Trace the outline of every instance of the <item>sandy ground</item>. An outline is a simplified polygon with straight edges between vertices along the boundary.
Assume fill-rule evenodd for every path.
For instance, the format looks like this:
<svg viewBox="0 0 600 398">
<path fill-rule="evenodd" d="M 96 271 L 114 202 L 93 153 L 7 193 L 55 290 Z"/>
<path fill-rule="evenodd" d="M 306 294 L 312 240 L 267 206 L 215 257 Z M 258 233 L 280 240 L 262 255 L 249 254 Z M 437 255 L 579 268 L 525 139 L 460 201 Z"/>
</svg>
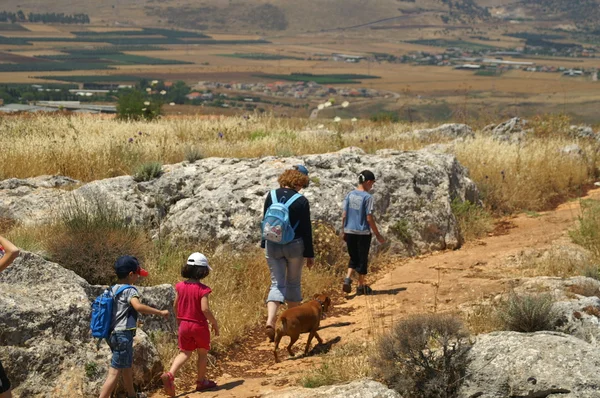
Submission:
<svg viewBox="0 0 600 398">
<path fill-rule="evenodd" d="M 579 213 L 579 201 L 572 201 L 561 205 L 557 209 L 532 216 L 523 214 L 501 222 L 495 232 L 483 239 L 468 243 L 459 250 L 434 253 L 416 258 L 392 260 L 387 270 L 373 276 L 376 281 L 372 284 L 375 294 L 371 296 L 342 296 L 334 301 L 334 314 L 322 321 L 320 335 L 326 342 L 324 346 L 312 349 L 311 355 L 304 357 L 300 354 L 307 337 L 302 336 L 295 346 L 296 358 L 287 358 L 283 349 L 287 344 L 287 337 L 283 339 L 280 353 L 281 363 L 275 365 L 272 354 L 272 346 L 258 331 L 248 336 L 248 341 L 237 349 L 244 354 L 236 357 L 235 362 L 226 360 L 223 367 L 227 372 L 216 379 L 220 387 L 215 391 L 196 393 L 188 382 L 178 390 L 179 396 L 215 398 L 233 397 L 242 398 L 257 397 L 266 392 L 296 385 L 298 379 L 321 362 L 323 353 L 335 346 L 350 343 L 373 341 L 379 333 L 394 322 L 410 314 L 437 311 L 456 311 L 463 305 L 474 303 L 506 291 L 510 281 L 515 279 L 510 268 L 506 266 L 509 258 L 525 250 L 549 248 L 557 240 L 564 239 Z M 588 192 L 588 198 L 600 199 L 600 188 Z M 156 398 L 165 397 L 160 391 L 151 396 Z"/>
</svg>

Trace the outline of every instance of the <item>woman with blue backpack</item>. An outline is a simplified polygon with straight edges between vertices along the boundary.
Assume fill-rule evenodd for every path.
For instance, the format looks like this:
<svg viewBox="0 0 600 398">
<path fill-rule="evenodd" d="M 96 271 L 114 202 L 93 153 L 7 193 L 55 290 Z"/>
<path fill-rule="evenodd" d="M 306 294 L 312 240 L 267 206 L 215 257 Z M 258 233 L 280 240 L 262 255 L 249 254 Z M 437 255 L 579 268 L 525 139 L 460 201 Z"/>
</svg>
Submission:
<svg viewBox="0 0 600 398">
<path fill-rule="evenodd" d="M 262 235 L 261 247 L 265 249 L 265 253 L 271 276 L 271 285 L 267 300 L 267 310 L 266 333 L 270 341 L 274 341 L 276 317 L 278 309 L 281 304 L 286 303 L 291 308 L 299 305 L 302 301 L 301 286 L 301 276 L 305 258 L 307 267 L 311 269 L 314 263 L 314 255 L 309 201 L 298 192 L 302 189 L 308 187 L 309 183 L 308 170 L 301 164 L 292 169 L 284 171 L 277 180 L 281 188 L 271 190 L 264 201 L 264 217 L 261 225 Z"/>
</svg>

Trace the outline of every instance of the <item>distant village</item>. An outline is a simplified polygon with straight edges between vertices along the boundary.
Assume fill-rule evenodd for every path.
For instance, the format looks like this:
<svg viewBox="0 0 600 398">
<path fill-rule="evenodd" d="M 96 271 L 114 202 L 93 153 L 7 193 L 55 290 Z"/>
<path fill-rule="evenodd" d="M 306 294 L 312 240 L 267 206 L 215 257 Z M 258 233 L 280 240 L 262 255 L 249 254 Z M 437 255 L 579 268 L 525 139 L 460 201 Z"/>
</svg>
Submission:
<svg viewBox="0 0 600 398">
<path fill-rule="evenodd" d="M 323 85 L 313 82 L 298 82 L 278 81 L 271 83 L 265 83 L 261 82 L 253 83 L 234 83 L 207 81 L 202 81 L 192 87 L 192 92 L 186 96 L 190 100 L 204 100 L 209 101 L 213 100 L 216 95 L 213 91 L 218 90 L 228 90 L 240 92 L 246 92 L 274 97 L 299 99 L 322 98 L 328 97 L 333 95 L 345 97 L 361 97 L 365 98 L 384 97 L 390 93 L 382 93 L 376 90 L 367 88 L 357 88 L 335 87 L 327 85 Z"/>
</svg>

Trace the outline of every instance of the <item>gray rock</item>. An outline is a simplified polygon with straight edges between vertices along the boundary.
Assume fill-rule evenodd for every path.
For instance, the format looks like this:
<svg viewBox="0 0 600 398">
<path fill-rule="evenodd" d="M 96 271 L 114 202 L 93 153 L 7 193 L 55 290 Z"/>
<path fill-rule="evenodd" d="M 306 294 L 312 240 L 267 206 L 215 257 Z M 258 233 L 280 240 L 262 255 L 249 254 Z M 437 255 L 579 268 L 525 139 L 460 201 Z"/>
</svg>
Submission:
<svg viewBox="0 0 600 398">
<path fill-rule="evenodd" d="M 2 317 L 2 332 L 0 336 L 0 357 L 15 386 L 15 395 L 23 397 L 38 397 L 97 396 L 110 362 L 110 348 L 102 341 L 99 351 L 89 329 L 92 301 L 104 288 L 100 286 L 92 286 L 74 273 L 31 253 L 23 252 L 19 258 L 0 275 L 0 313 Z M 134 383 L 145 388 L 155 381 L 156 375 L 160 373 L 162 365 L 156 349 L 142 329 L 138 329 L 134 345 Z M 172 309 L 174 289 L 166 284 L 156 287 L 140 289 L 143 302 L 161 309 Z M 165 321 L 160 318 L 140 315 L 144 330 L 175 331 L 175 320 Z"/>
<path fill-rule="evenodd" d="M 420 139 L 426 139 L 434 137 L 454 138 L 474 138 L 475 136 L 474 132 L 468 125 L 462 124 L 445 124 L 434 128 L 417 130 L 407 134 L 411 136 Z"/>
<path fill-rule="evenodd" d="M 363 379 L 346 384 L 327 386 L 312 389 L 304 388 L 294 388 L 277 391 L 264 394 L 260 397 L 269 398 L 401 398 L 401 395 L 395 391 L 389 389 L 384 385 L 375 381 L 367 379 Z"/>
<path fill-rule="evenodd" d="M 570 156 L 574 158 L 579 158 L 583 157 L 584 153 L 583 149 L 578 145 L 576 144 L 572 144 L 564 146 L 560 149 L 560 153 L 564 155 Z"/>
<path fill-rule="evenodd" d="M 496 126 L 493 125 L 487 126 L 483 130 L 484 133 L 489 133 L 496 139 L 500 141 L 504 141 L 513 142 L 517 143 L 522 141 L 528 132 L 527 127 L 527 121 L 522 119 L 518 117 L 513 118 Z"/>
<path fill-rule="evenodd" d="M 590 297 L 582 297 L 576 300 L 557 302 L 552 306 L 557 315 L 558 319 L 556 326 L 556 331 L 562 332 L 573 336 L 583 340 L 597 347 L 600 343 L 600 320 L 598 317 L 600 314 L 600 298 L 594 296 Z M 595 286 L 596 290 L 599 287 Z"/>
<path fill-rule="evenodd" d="M 281 172 L 295 164 L 302 163 L 308 167 L 313 184 L 302 193 L 310 200 L 312 218 L 339 227 L 342 199 L 355 186 L 358 172 L 370 168 L 378 178 L 374 193 L 377 218 L 381 229 L 393 243 L 394 250 L 415 253 L 459 247 L 462 241 L 451 207 L 452 200 L 456 198 L 479 203 L 477 188 L 453 155 L 425 151 L 409 152 L 394 152 L 378 155 L 366 155 L 360 148 L 346 148 L 340 152 L 291 158 L 230 159 L 212 158 L 203 159 L 191 164 L 185 162 L 164 167 L 164 173 L 159 179 L 137 183 L 127 176 L 92 182 L 70 192 L 46 188 L 30 189 L 16 200 L 12 189 L 0 190 L 0 204 L 10 202 L 8 209 L 0 216 L 33 222 L 47 222 L 60 205 L 66 206 L 72 200 L 82 202 L 97 200 L 120 209 L 131 222 L 146 225 L 161 225 L 161 233 L 175 232 L 179 237 L 205 241 L 218 241 L 236 248 L 258 243 L 264 199 L 269 190 L 278 186 L 276 181 Z M 409 239 L 400 240 L 395 238 L 399 221 L 405 223 Z"/>
<path fill-rule="evenodd" d="M 467 370 L 467 375 L 457 397 L 464 398 L 547 397 L 582 398 L 597 398 L 600 394 L 600 352 L 597 347 L 575 337 L 555 332 L 540 332 L 529 334 L 513 332 L 497 332 L 479 336 L 469 355 L 471 361 Z"/>
<path fill-rule="evenodd" d="M 571 135 L 575 138 L 588 139 L 598 139 L 598 135 L 593 131 L 592 127 L 583 125 L 573 125 L 571 126 L 570 127 L 570 131 Z"/>
</svg>

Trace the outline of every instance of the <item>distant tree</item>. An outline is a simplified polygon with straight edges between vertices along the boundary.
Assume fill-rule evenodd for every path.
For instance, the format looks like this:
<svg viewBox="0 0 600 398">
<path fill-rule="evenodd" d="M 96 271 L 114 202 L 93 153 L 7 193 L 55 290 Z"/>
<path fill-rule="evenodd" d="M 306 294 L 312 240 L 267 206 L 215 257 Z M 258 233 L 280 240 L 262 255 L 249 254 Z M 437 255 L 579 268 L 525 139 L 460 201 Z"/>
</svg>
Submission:
<svg viewBox="0 0 600 398">
<path fill-rule="evenodd" d="M 119 96 L 117 107 L 117 118 L 124 120 L 153 120 L 160 116 L 161 112 L 161 102 L 154 99 L 148 99 L 143 92 L 136 90 L 128 90 Z"/>
</svg>

